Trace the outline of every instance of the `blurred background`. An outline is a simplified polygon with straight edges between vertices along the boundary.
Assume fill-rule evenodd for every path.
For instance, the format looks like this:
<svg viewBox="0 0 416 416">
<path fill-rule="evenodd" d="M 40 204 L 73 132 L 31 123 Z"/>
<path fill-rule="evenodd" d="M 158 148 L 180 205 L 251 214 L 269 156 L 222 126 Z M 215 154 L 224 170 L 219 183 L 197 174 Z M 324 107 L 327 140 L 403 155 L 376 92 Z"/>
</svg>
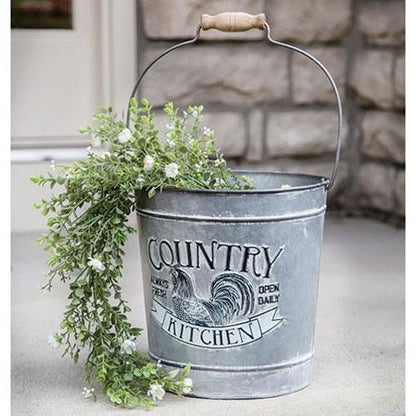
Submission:
<svg viewBox="0 0 416 416">
<path fill-rule="evenodd" d="M 141 69 L 163 50 L 182 40 L 193 37 L 202 13 L 214 14 L 225 11 L 243 11 L 255 14 L 265 12 L 274 39 L 292 43 L 314 55 L 328 68 L 341 92 L 345 115 L 342 156 L 336 183 L 328 197 L 328 209 L 345 215 L 374 217 L 397 226 L 403 226 L 405 214 L 405 48 L 404 43 L 405 19 L 404 0 L 131 0 L 12 0 L 12 59 L 12 231 L 32 231 L 44 228 L 44 220 L 33 208 L 33 202 L 39 200 L 39 189 L 28 181 L 29 176 L 47 171 L 52 160 L 58 163 L 85 158 L 88 139 L 78 134 L 78 128 L 89 123 L 98 106 L 112 106 L 120 115 L 125 110 L 130 92 Z M 172 53 L 154 66 L 145 79 L 138 96 L 147 98 L 158 109 L 172 99 L 176 105 L 203 104 L 206 109 L 205 124 L 216 130 L 219 145 L 232 166 L 239 169 L 272 170 L 330 175 L 335 151 L 336 129 L 335 97 L 323 73 L 308 58 L 267 43 L 261 31 L 253 30 L 240 34 L 229 34 L 216 31 L 203 32 L 199 44 Z"/>
</svg>

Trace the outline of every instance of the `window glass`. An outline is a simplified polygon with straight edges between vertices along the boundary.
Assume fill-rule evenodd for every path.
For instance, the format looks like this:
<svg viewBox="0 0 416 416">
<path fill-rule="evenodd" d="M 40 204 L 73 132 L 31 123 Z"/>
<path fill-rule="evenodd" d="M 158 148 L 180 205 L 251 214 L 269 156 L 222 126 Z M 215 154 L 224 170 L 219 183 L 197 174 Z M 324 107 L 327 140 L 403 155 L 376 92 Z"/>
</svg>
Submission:
<svg viewBox="0 0 416 416">
<path fill-rule="evenodd" d="M 72 29 L 72 0 L 11 0 L 11 27 L 15 29 Z"/>
</svg>

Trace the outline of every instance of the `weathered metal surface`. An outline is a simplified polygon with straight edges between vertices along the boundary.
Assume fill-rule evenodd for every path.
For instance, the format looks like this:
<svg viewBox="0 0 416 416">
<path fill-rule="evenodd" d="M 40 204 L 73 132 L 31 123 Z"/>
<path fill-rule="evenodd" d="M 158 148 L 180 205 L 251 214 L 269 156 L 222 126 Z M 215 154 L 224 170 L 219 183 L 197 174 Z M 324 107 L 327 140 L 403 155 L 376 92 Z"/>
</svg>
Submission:
<svg viewBox="0 0 416 416">
<path fill-rule="evenodd" d="M 297 391 L 308 385 L 311 377 L 320 256 L 328 180 L 320 177 L 305 175 L 251 172 L 257 191 L 195 191 L 165 190 L 149 200 L 144 193 L 138 193 L 138 218 L 150 356 L 168 366 L 182 367 L 191 362 L 194 390 L 191 395 L 210 398 L 255 398 L 275 396 Z"/>
</svg>

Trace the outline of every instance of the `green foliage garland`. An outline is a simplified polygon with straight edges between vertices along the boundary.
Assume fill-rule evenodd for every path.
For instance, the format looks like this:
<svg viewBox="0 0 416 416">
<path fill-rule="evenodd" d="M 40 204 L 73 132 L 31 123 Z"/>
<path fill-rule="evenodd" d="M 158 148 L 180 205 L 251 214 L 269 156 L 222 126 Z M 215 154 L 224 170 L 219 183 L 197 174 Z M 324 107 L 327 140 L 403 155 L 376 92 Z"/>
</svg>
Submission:
<svg viewBox="0 0 416 416">
<path fill-rule="evenodd" d="M 203 107 L 191 105 L 181 116 L 171 103 L 166 104 L 164 110 L 169 122 L 163 137 L 156 128 L 152 109 L 147 100 L 141 100 L 141 107 L 134 99 L 130 101 L 131 131 L 109 108 L 94 116 L 95 126 L 81 130 L 91 137 L 95 145 L 107 151 L 96 152 L 89 148 L 87 159 L 64 166 L 51 165 L 52 173 L 30 178 L 35 184 L 52 188 L 58 184 L 64 190 L 34 205 L 50 218 L 47 220 L 48 232 L 38 240 L 50 254 L 47 263 L 49 269 L 47 282 L 43 289 L 51 290 L 53 281 L 58 279 L 70 286 L 69 300 L 58 332 L 53 336 L 52 343 L 62 348 L 77 363 L 81 349 L 87 348 L 88 353 L 85 363 L 85 376 L 88 383 L 99 382 L 104 392 L 112 402 L 127 407 L 142 405 L 150 407 L 163 398 L 165 390 L 180 394 L 191 392 L 193 381 L 189 378 L 190 366 L 180 371 L 168 371 L 159 364 L 152 362 L 137 350 L 137 338 L 142 330 L 128 323 L 127 315 L 131 310 L 122 296 L 119 280 L 122 276 L 124 246 L 129 235 L 136 232 L 135 228 L 128 225 L 128 216 L 135 208 L 135 190 L 144 189 L 150 198 L 165 187 L 211 189 L 247 189 L 253 186 L 246 177 L 239 177 L 228 168 L 224 159 L 216 147 L 214 132 L 201 124 Z M 83 397 L 95 397 L 94 387 L 84 388 Z"/>
</svg>

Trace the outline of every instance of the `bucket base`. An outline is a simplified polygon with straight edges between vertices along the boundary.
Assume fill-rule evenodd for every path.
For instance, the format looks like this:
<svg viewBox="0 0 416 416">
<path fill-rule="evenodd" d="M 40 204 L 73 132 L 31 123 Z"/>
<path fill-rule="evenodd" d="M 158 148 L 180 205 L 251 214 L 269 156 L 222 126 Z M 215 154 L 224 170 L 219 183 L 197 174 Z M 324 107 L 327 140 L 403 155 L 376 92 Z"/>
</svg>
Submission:
<svg viewBox="0 0 416 416">
<path fill-rule="evenodd" d="M 274 397 L 291 393 L 301 390 L 309 385 L 312 377 L 312 358 L 297 364 L 285 367 L 268 370 L 250 371 L 214 371 L 205 369 L 191 368 L 191 377 L 193 381 L 194 390 L 186 396 L 211 399 L 254 399 Z M 172 366 L 166 365 L 167 368 L 178 368 Z M 165 364 L 162 359 L 160 363 Z"/>
</svg>

